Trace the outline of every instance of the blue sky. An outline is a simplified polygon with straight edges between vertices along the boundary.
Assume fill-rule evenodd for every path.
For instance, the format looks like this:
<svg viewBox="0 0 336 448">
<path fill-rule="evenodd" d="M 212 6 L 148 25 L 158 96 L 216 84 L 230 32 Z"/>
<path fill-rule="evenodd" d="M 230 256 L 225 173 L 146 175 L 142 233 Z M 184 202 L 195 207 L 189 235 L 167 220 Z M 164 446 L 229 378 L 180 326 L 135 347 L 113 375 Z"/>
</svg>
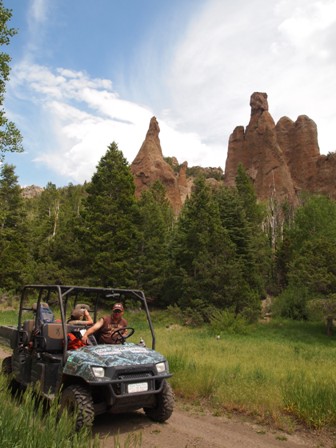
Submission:
<svg viewBox="0 0 336 448">
<path fill-rule="evenodd" d="M 122 0 L 4 0 L 4 5 L 13 10 L 11 26 L 19 30 L 6 49 L 12 57 L 10 81 L 7 85 L 5 106 L 8 117 L 17 124 L 24 138 L 25 153 L 6 155 L 5 162 L 14 164 L 21 185 L 46 185 L 49 180 L 58 186 L 89 181 L 98 162 L 110 143 L 115 140 L 129 162 L 133 161 L 145 137 L 152 115 L 159 120 L 161 145 L 164 156 L 175 156 L 181 164 L 185 159 L 189 165 L 225 167 L 228 139 L 235 126 L 248 124 L 250 115 L 249 98 L 254 91 L 267 92 L 270 112 L 275 121 L 285 115 L 294 120 L 301 114 L 309 115 L 318 125 L 320 150 L 323 155 L 336 150 L 334 131 L 336 121 L 336 1 L 329 0 Z"/>
</svg>

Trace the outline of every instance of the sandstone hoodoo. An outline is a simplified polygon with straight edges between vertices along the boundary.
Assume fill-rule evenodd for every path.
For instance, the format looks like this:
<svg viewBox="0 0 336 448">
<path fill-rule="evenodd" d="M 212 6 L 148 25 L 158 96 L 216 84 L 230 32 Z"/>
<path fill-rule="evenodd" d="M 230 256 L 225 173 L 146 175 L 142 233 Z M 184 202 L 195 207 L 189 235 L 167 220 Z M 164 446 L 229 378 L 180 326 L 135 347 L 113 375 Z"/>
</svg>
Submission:
<svg viewBox="0 0 336 448">
<path fill-rule="evenodd" d="M 234 185 L 239 163 L 244 166 L 254 183 L 258 199 L 265 200 L 272 196 L 281 201 L 288 200 L 294 203 L 296 197 L 294 185 L 284 154 L 277 140 L 276 127 L 273 119 L 268 111 L 267 93 L 256 92 L 252 94 L 250 103 L 251 109 L 251 115 L 249 123 L 245 131 L 242 126 L 236 127 L 230 137 L 225 172 L 225 184 L 230 186 Z"/>
<path fill-rule="evenodd" d="M 143 191 L 147 189 L 157 180 L 161 181 L 165 188 L 167 197 L 170 202 L 175 213 L 179 212 L 182 206 L 181 194 L 180 193 L 178 176 L 170 165 L 164 160 L 159 137 L 160 128 L 156 117 L 152 117 L 146 137 L 136 157 L 131 165 L 131 170 L 133 175 L 136 188 L 136 194 L 139 197 Z M 186 181 L 183 174 L 181 181 L 181 185 L 183 192 Z"/>
<path fill-rule="evenodd" d="M 234 186 L 239 164 L 243 165 L 253 182 L 259 200 L 267 201 L 271 198 L 280 203 L 285 201 L 295 206 L 299 201 L 300 191 L 324 194 L 336 199 L 336 154 L 332 153 L 327 156 L 320 155 L 317 127 L 314 121 L 305 115 L 301 115 L 294 121 L 287 117 L 282 117 L 276 124 L 269 111 L 267 93 L 255 92 L 250 97 L 251 114 L 248 126 L 237 126 L 230 136 L 224 178 L 220 169 L 195 167 L 188 168 L 187 161 L 180 165 L 175 157 L 164 159 L 159 138 L 160 127 L 156 118 L 151 119 L 146 137 L 131 167 L 138 197 L 158 179 L 165 188 L 167 197 L 175 213 L 178 214 L 191 191 L 194 178 L 201 173 L 206 177 L 208 183 L 214 188 L 220 185 Z"/>
<path fill-rule="evenodd" d="M 229 142 L 224 181 L 226 185 L 231 186 L 235 185 L 235 178 L 239 164 L 243 165 L 253 181 L 259 199 L 266 200 L 271 197 L 275 198 L 281 202 L 286 200 L 293 204 L 298 202 L 298 194 L 302 191 L 325 194 L 336 199 L 336 154 L 330 154 L 326 156 L 320 155 L 317 128 L 315 122 L 305 115 L 300 115 L 295 122 L 287 117 L 282 117 L 276 125 L 268 110 L 267 93 L 256 92 L 251 95 L 250 105 L 251 109 L 250 121 L 245 130 L 243 126 L 236 127 L 230 137 Z"/>
</svg>

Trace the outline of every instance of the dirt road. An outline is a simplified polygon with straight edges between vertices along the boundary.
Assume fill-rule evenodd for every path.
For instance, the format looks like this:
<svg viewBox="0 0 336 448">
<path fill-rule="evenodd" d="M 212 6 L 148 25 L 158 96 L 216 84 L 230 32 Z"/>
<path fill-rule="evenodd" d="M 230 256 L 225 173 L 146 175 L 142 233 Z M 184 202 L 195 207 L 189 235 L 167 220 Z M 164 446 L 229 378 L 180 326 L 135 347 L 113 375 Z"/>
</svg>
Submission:
<svg viewBox="0 0 336 448">
<path fill-rule="evenodd" d="M 103 448 L 114 448 L 117 434 L 122 447 L 127 438 L 132 434 L 136 437 L 142 437 L 142 448 L 279 448 L 336 448 L 336 435 L 324 434 L 318 434 L 311 432 L 298 432 L 294 434 L 288 434 L 258 425 L 240 418 L 216 417 L 211 415 L 193 411 L 191 407 L 186 408 L 184 403 L 177 401 L 172 417 L 164 424 L 152 423 L 143 412 L 138 412 L 120 415 L 114 415 L 108 414 L 97 417 L 94 424 L 93 431 L 95 435 L 99 434 Z M 9 355 L 9 350 L 0 346 L 0 359 Z"/>
<path fill-rule="evenodd" d="M 118 434 L 122 447 L 128 433 L 142 434 L 142 448 L 279 448 L 319 448 L 332 448 L 336 447 L 330 435 L 309 433 L 302 432 L 290 435 L 235 418 L 230 419 L 226 417 L 215 417 L 211 415 L 199 415 L 183 409 L 181 403 L 178 403 L 170 420 L 164 424 L 152 423 L 144 414 L 140 412 L 115 416 L 111 415 L 105 415 L 97 417 L 94 426 L 94 433 L 99 434 L 102 439 L 107 436 L 103 444 L 103 448 L 114 448 L 114 437 Z"/>
</svg>

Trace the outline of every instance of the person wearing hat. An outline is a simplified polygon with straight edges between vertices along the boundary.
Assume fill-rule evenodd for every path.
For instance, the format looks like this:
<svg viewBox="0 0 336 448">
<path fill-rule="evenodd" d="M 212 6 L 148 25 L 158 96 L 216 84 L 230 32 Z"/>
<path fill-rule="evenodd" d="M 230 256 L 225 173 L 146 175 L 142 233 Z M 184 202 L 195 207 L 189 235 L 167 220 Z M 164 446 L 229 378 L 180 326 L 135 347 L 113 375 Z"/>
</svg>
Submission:
<svg viewBox="0 0 336 448">
<path fill-rule="evenodd" d="M 120 329 L 120 330 L 128 326 L 127 319 L 123 318 L 124 310 L 122 303 L 117 303 L 113 305 L 111 315 L 106 316 L 101 318 L 90 328 L 83 334 L 82 341 L 87 344 L 88 337 L 93 334 L 97 332 L 99 334 L 97 343 L 101 344 L 116 344 L 120 343 L 120 336 L 117 334 L 112 335 L 116 330 Z M 121 333 L 127 335 L 127 329 Z"/>
</svg>

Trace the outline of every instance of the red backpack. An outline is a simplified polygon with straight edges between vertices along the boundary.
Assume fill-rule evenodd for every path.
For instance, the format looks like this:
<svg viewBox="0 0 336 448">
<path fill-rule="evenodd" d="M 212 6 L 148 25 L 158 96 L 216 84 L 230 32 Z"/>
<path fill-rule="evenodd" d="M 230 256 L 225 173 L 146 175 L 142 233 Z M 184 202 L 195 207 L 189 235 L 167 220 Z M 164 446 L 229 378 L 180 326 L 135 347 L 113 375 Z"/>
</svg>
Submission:
<svg viewBox="0 0 336 448">
<path fill-rule="evenodd" d="M 68 333 L 67 338 L 68 346 L 68 350 L 76 350 L 86 345 L 82 340 L 77 337 L 72 333 Z"/>
</svg>

